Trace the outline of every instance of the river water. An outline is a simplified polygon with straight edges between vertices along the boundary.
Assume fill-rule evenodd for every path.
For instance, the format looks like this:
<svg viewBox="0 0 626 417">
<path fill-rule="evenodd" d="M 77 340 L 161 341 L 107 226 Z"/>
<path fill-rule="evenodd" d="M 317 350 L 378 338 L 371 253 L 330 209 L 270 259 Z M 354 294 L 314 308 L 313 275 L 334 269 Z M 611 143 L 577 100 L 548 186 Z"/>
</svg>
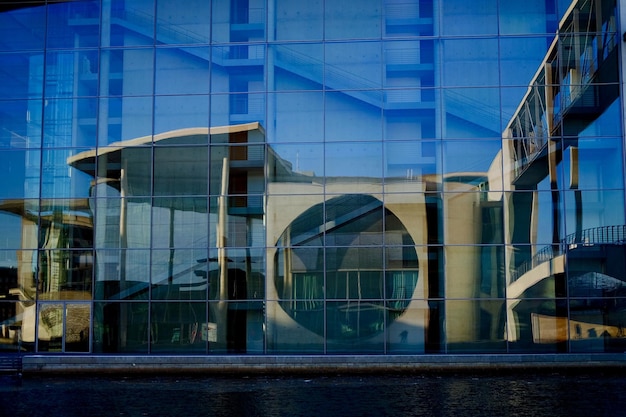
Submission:
<svg viewBox="0 0 626 417">
<path fill-rule="evenodd" d="M 195 377 L 43 377 L 31 376 L 20 378 L 13 376 L 0 376 L 0 416 L 23 417 L 90 416 L 367 416 L 582 416 L 626 416 L 626 376 L 616 374 L 572 373 L 564 374 L 543 372 L 539 374 L 481 374 L 403 375 L 263 376 Z"/>
</svg>

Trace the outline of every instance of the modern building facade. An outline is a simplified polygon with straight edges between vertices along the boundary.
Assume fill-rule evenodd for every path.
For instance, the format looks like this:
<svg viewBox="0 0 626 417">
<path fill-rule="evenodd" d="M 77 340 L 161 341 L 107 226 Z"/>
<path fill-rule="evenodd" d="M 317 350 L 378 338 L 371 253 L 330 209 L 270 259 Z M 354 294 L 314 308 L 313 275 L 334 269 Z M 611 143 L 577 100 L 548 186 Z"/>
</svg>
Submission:
<svg viewBox="0 0 626 417">
<path fill-rule="evenodd" d="M 4 2 L 0 7 L 0 346 L 6 352 L 71 355 L 381 355 L 624 352 L 626 345 L 626 235 L 624 169 L 623 39 L 626 3 L 620 0 L 324 0 L 302 2 L 287 0 L 45 0 Z"/>
</svg>

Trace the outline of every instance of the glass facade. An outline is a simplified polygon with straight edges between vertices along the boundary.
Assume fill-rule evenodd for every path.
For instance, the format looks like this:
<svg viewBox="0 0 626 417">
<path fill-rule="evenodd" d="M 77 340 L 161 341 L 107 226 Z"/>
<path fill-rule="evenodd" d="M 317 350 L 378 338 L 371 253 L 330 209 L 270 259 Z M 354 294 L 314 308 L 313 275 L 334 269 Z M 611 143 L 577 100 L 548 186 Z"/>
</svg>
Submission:
<svg viewBox="0 0 626 417">
<path fill-rule="evenodd" d="M 0 10 L 0 351 L 78 354 L 274 355 L 283 354 L 425 354 L 560 352 L 623 352 L 626 348 L 626 238 L 620 12 L 622 0 L 350 0 L 187 0 L 4 1 Z"/>
</svg>

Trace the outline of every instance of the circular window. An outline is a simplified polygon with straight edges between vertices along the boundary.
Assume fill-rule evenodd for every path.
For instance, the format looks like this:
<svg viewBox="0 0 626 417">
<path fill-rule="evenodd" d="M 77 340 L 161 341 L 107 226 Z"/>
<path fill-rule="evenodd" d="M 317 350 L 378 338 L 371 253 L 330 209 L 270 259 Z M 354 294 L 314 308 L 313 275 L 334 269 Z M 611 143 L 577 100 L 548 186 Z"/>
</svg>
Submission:
<svg viewBox="0 0 626 417">
<path fill-rule="evenodd" d="M 416 286 L 418 277 L 418 260 L 413 239 L 397 217 L 383 206 L 381 201 L 369 195 L 343 195 L 311 207 L 295 219 L 287 228 L 278 241 L 275 262 L 275 282 L 282 308 L 299 324 L 312 331 L 329 339 L 346 339 L 371 336 L 382 332 L 385 324 L 389 324 L 403 313 L 411 298 Z"/>
</svg>

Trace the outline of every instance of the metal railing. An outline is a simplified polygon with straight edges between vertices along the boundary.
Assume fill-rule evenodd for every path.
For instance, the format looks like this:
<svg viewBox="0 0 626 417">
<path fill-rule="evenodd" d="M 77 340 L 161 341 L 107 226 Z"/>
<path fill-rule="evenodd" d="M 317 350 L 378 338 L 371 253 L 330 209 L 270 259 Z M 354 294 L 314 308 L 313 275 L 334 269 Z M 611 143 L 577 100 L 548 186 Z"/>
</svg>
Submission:
<svg viewBox="0 0 626 417">
<path fill-rule="evenodd" d="M 560 255 L 564 254 L 568 250 L 573 250 L 580 246 L 589 246 L 607 244 L 620 245 L 626 243 L 626 225 L 614 225 L 612 226 L 605 226 L 587 229 L 568 235 L 558 243 L 546 246 L 540 249 L 530 260 L 526 261 L 521 264 L 511 272 L 512 281 L 516 281 L 520 277 L 529 271 L 544 263 L 549 261 Z"/>
</svg>

